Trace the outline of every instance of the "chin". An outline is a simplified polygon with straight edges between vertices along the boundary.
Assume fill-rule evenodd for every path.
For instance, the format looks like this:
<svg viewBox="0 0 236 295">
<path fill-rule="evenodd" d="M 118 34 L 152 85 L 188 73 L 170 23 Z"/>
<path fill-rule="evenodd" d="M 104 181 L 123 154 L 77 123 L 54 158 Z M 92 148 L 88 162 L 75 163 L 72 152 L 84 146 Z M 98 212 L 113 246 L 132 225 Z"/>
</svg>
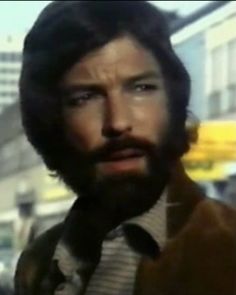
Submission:
<svg viewBox="0 0 236 295">
<path fill-rule="evenodd" d="M 117 171 L 108 172 L 106 171 L 99 171 L 96 175 L 96 182 L 101 183 L 117 182 L 121 182 L 123 181 L 128 183 L 137 180 L 147 179 L 146 178 L 150 177 L 150 171 L 149 171 L 146 169 L 132 169 L 134 170 L 121 171 L 123 172 Z"/>
<path fill-rule="evenodd" d="M 112 214 L 120 216 L 124 220 L 140 214 L 152 207 L 160 195 L 160 191 L 164 188 L 164 182 L 161 182 L 152 175 L 145 173 L 135 172 L 137 173 L 131 173 L 115 174 L 107 176 L 101 176 L 99 181 L 95 182 L 93 187 L 90 187 L 90 191 L 92 196 L 98 203 L 98 207 L 107 208 Z"/>
</svg>

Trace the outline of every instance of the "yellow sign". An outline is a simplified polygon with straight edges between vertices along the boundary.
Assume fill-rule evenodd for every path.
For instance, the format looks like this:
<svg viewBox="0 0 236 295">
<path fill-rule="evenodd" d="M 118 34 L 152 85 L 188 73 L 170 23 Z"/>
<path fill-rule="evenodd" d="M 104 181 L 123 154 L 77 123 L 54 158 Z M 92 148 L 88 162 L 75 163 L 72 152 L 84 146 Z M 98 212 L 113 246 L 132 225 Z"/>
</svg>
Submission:
<svg viewBox="0 0 236 295">
<path fill-rule="evenodd" d="M 197 143 L 193 144 L 189 152 L 183 158 L 184 162 L 203 162 L 216 161 L 220 162 L 231 161 L 236 161 L 236 121 L 233 122 L 229 121 L 227 122 L 217 121 L 215 122 L 205 122 L 201 124 L 198 133 L 198 139 Z"/>
<path fill-rule="evenodd" d="M 226 172 L 225 165 L 224 163 L 210 162 L 187 162 L 189 163 L 185 163 L 185 168 L 187 173 L 190 177 L 191 178 L 196 181 L 217 181 L 224 180 L 226 177 Z"/>
</svg>

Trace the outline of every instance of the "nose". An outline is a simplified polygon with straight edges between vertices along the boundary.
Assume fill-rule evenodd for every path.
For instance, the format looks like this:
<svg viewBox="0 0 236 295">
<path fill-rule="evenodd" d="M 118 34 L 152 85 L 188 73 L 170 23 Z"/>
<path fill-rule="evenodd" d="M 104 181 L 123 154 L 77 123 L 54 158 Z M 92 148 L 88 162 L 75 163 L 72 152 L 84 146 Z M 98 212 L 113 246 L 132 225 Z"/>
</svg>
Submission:
<svg viewBox="0 0 236 295">
<path fill-rule="evenodd" d="M 111 138 L 118 138 L 126 135 L 132 131 L 131 117 L 129 111 L 128 103 L 120 96 L 116 97 L 111 98 L 111 97 L 107 99 L 105 109 L 104 123 L 103 125 L 102 134 L 104 137 Z"/>
</svg>

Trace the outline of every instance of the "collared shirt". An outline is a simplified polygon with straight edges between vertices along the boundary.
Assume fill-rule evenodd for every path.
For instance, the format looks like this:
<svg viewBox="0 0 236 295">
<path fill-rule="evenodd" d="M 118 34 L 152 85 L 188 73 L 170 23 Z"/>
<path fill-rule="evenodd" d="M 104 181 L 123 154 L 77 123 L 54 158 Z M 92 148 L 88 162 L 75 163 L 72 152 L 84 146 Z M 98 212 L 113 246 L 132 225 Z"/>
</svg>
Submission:
<svg viewBox="0 0 236 295">
<path fill-rule="evenodd" d="M 109 233 L 103 243 L 101 259 L 90 280 L 86 290 L 85 295 L 132 295 L 135 281 L 136 272 L 142 253 L 141 253 L 130 246 L 124 230 L 125 225 L 136 225 L 141 228 L 150 235 L 160 249 L 162 249 L 166 240 L 166 191 L 153 207 L 142 215 L 131 219 L 127 221 Z M 76 272 L 81 266 L 79 262 L 71 256 L 68 250 L 65 246 L 59 243 L 54 254 L 54 259 L 58 260 L 58 267 L 67 279 L 67 282 L 61 286 L 55 291 L 55 295 L 78 295 L 81 287 L 81 282 Z"/>
</svg>

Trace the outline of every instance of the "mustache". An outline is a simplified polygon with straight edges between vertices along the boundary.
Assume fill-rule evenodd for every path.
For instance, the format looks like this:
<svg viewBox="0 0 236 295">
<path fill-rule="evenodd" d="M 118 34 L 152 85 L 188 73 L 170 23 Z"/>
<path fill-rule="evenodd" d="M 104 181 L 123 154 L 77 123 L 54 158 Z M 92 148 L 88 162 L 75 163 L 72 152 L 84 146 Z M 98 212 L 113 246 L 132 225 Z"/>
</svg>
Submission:
<svg viewBox="0 0 236 295">
<path fill-rule="evenodd" d="M 142 151 L 144 153 L 149 154 L 156 150 L 156 145 L 144 139 L 138 138 L 130 137 L 128 138 L 117 140 L 110 140 L 109 142 L 93 151 L 92 150 L 89 154 L 89 158 L 93 161 L 102 161 L 106 159 L 110 154 L 126 149 L 133 149 Z"/>
</svg>

